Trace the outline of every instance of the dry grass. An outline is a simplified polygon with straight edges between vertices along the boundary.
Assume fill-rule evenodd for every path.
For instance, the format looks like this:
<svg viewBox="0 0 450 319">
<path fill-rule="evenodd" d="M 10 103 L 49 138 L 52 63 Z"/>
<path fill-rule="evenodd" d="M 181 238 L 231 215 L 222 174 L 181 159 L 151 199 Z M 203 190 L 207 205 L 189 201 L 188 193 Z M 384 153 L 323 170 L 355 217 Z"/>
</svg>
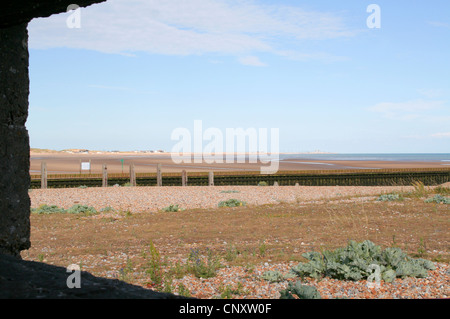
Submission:
<svg viewBox="0 0 450 319">
<path fill-rule="evenodd" d="M 336 200 L 311 203 L 273 204 L 254 207 L 250 206 L 232 208 L 198 209 L 167 213 L 105 213 L 88 217 L 64 214 L 42 215 L 31 214 L 31 234 L 32 248 L 22 253 L 24 259 L 41 261 L 66 267 L 72 263 L 82 264 L 84 269 L 96 275 L 103 275 L 114 271 L 130 262 L 137 268 L 145 263 L 142 255 L 153 241 L 163 258 L 186 258 L 192 248 L 204 249 L 208 248 L 234 265 L 254 265 L 261 262 L 297 261 L 302 259 L 301 254 L 308 251 L 334 248 L 345 245 L 348 240 L 362 241 L 368 239 L 381 246 L 398 246 L 411 255 L 443 262 L 450 261 L 449 246 L 449 205 L 424 203 L 422 199 L 410 198 L 397 202 L 377 202 L 372 199 Z"/>
</svg>

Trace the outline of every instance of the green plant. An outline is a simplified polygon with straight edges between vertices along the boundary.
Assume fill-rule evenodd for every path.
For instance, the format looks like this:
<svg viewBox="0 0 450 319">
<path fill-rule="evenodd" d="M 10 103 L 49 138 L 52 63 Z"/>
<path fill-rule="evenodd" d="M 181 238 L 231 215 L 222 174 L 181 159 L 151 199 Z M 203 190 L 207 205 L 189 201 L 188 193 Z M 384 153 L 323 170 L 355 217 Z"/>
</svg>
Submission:
<svg viewBox="0 0 450 319">
<path fill-rule="evenodd" d="M 172 277 L 171 277 L 167 274 L 166 274 L 164 282 L 164 289 L 163 287 L 162 292 L 167 293 L 173 293 L 173 281 Z"/>
<path fill-rule="evenodd" d="M 178 206 L 180 205 L 171 205 L 162 209 L 163 212 L 177 212 L 183 210 Z"/>
<path fill-rule="evenodd" d="M 184 284 L 179 284 L 178 287 L 178 294 L 181 296 L 187 297 L 191 297 L 191 293 L 190 292 Z"/>
<path fill-rule="evenodd" d="M 396 201 L 403 200 L 403 198 L 398 194 L 381 194 L 377 200 L 378 201 Z"/>
<path fill-rule="evenodd" d="M 70 214 L 84 214 L 88 216 L 93 215 L 98 213 L 95 209 L 95 208 L 89 206 L 77 204 L 66 210 L 55 205 L 51 205 L 51 206 L 44 204 L 35 209 L 32 208 L 31 211 L 32 213 L 41 214 L 67 213 Z"/>
<path fill-rule="evenodd" d="M 55 205 L 48 205 L 45 204 L 41 205 L 37 208 L 31 208 L 31 212 L 37 214 L 47 214 L 62 213 L 66 213 L 66 210 Z"/>
<path fill-rule="evenodd" d="M 284 281 L 291 278 L 294 278 L 295 276 L 296 275 L 291 272 L 287 273 L 289 274 L 284 275 L 280 272 L 278 271 L 267 271 L 263 273 L 262 278 L 270 282 L 279 282 Z"/>
<path fill-rule="evenodd" d="M 246 204 L 247 203 L 236 199 L 230 199 L 228 200 L 219 202 L 218 207 L 232 207 L 245 206 Z"/>
<path fill-rule="evenodd" d="M 109 206 L 103 208 L 99 211 L 102 212 L 115 212 L 115 209 Z"/>
<path fill-rule="evenodd" d="M 305 253 L 301 255 L 310 261 L 306 263 L 300 263 L 290 270 L 299 277 L 310 277 L 318 279 L 324 276 L 342 280 L 352 280 L 357 281 L 366 278 L 372 274 L 369 266 L 376 265 L 380 268 L 380 273 L 383 280 L 387 281 L 391 281 L 397 277 L 411 276 L 416 277 L 427 277 L 427 270 L 436 269 L 432 262 L 422 259 L 414 259 L 408 256 L 399 248 L 388 248 L 384 249 L 367 240 L 360 243 L 351 240 L 346 247 L 337 249 L 332 251 L 314 252 Z"/>
<path fill-rule="evenodd" d="M 264 257 L 266 254 L 267 249 L 267 245 L 263 242 L 263 244 L 262 242 L 258 248 L 260 257 Z"/>
<path fill-rule="evenodd" d="M 177 261 L 174 266 L 171 267 L 168 271 L 168 275 L 171 276 L 176 277 L 174 278 L 180 279 L 186 275 L 189 272 L 186 265 L 182 264 L 182 263 Z"/>
<path fill-rule="evenodd" d="M 426 252 L 425 243 L 423 238 L 421 236 L 418 249 L 418 254 L 416 254 L 420 257 L 423 257 Z"/>
<path fill-rule="evenodd" d="M 419 198 L 426 196 L 428 193 L 428 191 L 425 186 L 423 182 L 419 181 L 416 181 L 412 183 L 412 185 L 414 188 L 414 190 L 413 195 Z"/>
<path fill-rule="evenodd" d="M 450 197 L 445 197 L 439 194 L 431 198 L 425 200 L 426 203 L 432 203 L 432 202 L 440 204 L 450 204 Z"/>
<path fill-rule="evenodd" d="M 149 248 L 149 252 L 150 256 L 146 266 L 147 266 L 146 273 L 149 274 L 150 279 L 153 285 L 157 289 L 162 289 L 163 279 L 162 260 L 159 252 L 152 241 L 150 241 Z M 144 251 L 143 256 L 145 258 L 147 258 L 147 255 Z"/>
<path fill-rule="evenodd" d="M 67 210 L 67 213 L 70 214 L 83 214 L 87 216 L 94 215 L 98 213 L 95 208 L 90 206 L 77 204 Z"/>
<path fill-rule="evenodd" d="M 81 185 L 76 188 L 83 189 L 89 188 L 85 185 Z"/>
<path fill-rule="evenodd" d="M 392 236 L 392 247 L 397 247 L 396 239 L 396 235 L 394 233 Z"/>
<path fill-rule="evenodd" d="M 191 249 L 187 262 L 187 268 L 189 272 L 193 274 L 198 278 L 210 278 L 216 276 L 217 271 L 221 266 L 219 259 L 213 255 L 213 251 L 207 248 L 206 251 L 206 256 L 202 255 L 199 249 Z"/>
<path fill-rule="evenodd" d="M 448 187 L 440 185 L 435 188 L 434 189 L 434 193 L 440 194 L 443 195 L 450 195 L 450 187 Z"/>
<path fill-rule="evenodd" d="M 442 195 L 450 195 L 450 187 L 438 186 L 434 189 L 434 193 Z"/>
<path fill-rule="evenodd" d="M 272 282 L 280 282 L 285 280 L 284 276 L 278 271 L 267 271 L 263 273 L 262 278 L 265 280 Z"/>
<path fill-rule="evenodd" d="M 219 292 L 221 292 L 221 293 L 220 297 L 223 299 L 232 299 L 233 295 L 244 295 L 248 293 L 248 291 L 244 289 L 244 287 L 241 282 L 238 282 L 236 289 L 235 287 L 234 289 L 232 285 L 228 285 L 224 287 L 222 286 L 219 287 Z"/>
<path fill-rule="evenodd" d="M 240 191 L 234 190 L 224 190 L 219 193 L 240 193 Z"/>
<path fill-rule="evenodd" d="M 289 283 L 286 289 L 281 291 L 280 292 L 280 299 L 297 299 L 292 295 L 296 295 L 299 299 L 321 299 L 321 296 L 317 289 L 313 286 L 304 285 L 299 281 L 298 280 L 295 284 L 291 283 Z"/>
<path fill-rule="evenodd" d="M 258 186 L 268 186 L 268 183 L 264 181 L 260 181 L 258 184 Z"/>
<path fill-rule="evenodd" d="M 127 261 L 125 267 L 121 268 L 119 271 L 119 280 L 127 282 L 130 282 L 131 280 L 130 276 L 133 272 L 133 264 L 131 260 L 127 257 Z"/>
<path fill-rule="evenodd" d="M 230 245 L 226 248 L 225 253 L 224 259 L 229 262 L 233 261 L 237 258 L 238 252 L 238 251 L 235 247 Z"/>
</svg>

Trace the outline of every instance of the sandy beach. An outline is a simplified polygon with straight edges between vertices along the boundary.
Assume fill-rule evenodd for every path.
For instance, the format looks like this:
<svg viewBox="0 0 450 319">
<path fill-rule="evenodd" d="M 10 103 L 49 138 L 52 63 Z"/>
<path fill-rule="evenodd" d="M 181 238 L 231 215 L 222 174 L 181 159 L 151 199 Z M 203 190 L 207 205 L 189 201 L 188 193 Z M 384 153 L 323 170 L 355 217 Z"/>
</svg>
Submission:
<svg viewBox="0 0 450 319">
<path fill-rule="evenodd" d="M 136 173 L 151 173 L 156 172 L 157 164 L 161 164 L 164 172 L 178 173 L 185 169 L 187 172 L 226 171 L 260 171 L 262 166 L 268 166 L 271 164 L 255 163 L 249 163 L 248 159 L 245 163 L 227 163 L 224 159 L 222 163 L 215 162 L 208 163 L 204 161 L 200 163 L 184 163 L 176 164 L 172 159 L 170 153 L 135 153 L 131 152 L 111 153 L 104 152 L 100 153 L 93 152 L 86 154 L 82 153 L 50 152 L 36 152 L 34 151 L 30 153 L 30 174 L 40 174 L 41 162 L 46 161 L 49 174 L 76 174 L 81 172 L 81 162 L 91 162 L 91 170 L 82 173 L 101 173 L 102 165 L 106 164 L 110 173 L 127 173 L 132 162 L 135 166 Z M 285 155 L 283 159 L 279 161 L 279 171 L 320 170 L 363 169 L 399 169 L 412 168 L 450 168 L 450 162 L 434 161 L 380 161 L 358 160 L 319 160 L 292 158 Z"/>
</svg>

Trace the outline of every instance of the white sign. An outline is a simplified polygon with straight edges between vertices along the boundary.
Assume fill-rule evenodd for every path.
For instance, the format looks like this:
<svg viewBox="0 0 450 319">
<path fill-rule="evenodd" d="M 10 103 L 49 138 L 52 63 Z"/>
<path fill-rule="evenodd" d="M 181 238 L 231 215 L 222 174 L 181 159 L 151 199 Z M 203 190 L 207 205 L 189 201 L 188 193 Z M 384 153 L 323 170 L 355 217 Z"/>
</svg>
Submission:
<svg viewBox="0 0 450 319">
<path fill-rule="evenodd" d="M 81 165 L 81 169 L 84 170 L 90 170 L 90 164 L 92 163 L 88 162 L 82 162 Z"/>
</svg>

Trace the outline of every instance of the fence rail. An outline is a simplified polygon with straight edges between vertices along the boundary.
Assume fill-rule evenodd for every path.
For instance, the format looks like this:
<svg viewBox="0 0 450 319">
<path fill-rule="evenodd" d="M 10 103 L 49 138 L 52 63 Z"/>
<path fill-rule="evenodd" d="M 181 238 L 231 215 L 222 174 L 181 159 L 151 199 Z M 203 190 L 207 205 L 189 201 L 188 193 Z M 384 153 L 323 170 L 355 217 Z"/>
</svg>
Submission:
<svg viewBox="0 0 450 319">
<path fill-rule="evenodd" d="M 437 185 L 450 181 L 450 169 L 398 169 L 360 170 L 286 171 L 271 175 L 265 175 L 258 172 L 214 172 L 213 179 L 213 185 L 219 186 L 232 185 L 257 185 L 262 182 L 272 185 L 276 182 L 281 186 L 289 185 L 320 186 L 377 186 L 410 185 L 414 182 L 420 181 L 427 185 Z M 104 184 L 102 174 L 47 174 L 47 188 L 68 188 L 84 186 L 93 187 L 100 187 Z M 209 172 L 189 172 L 186 186 L 207 186 L 211 184 L 211 177 Z M 135 186 L 156 186 L 158 182 L 157 173 L 135 173 Z M 182 173 L 162 173 L 162 186 L 182 186 Z M 108 173 L 107 180 L 109 186 L 130 184 L 130 174 L 120 174 Z M 31 175 L 31 188 L 41 188 L 41 175 Z"/>
</svg>

